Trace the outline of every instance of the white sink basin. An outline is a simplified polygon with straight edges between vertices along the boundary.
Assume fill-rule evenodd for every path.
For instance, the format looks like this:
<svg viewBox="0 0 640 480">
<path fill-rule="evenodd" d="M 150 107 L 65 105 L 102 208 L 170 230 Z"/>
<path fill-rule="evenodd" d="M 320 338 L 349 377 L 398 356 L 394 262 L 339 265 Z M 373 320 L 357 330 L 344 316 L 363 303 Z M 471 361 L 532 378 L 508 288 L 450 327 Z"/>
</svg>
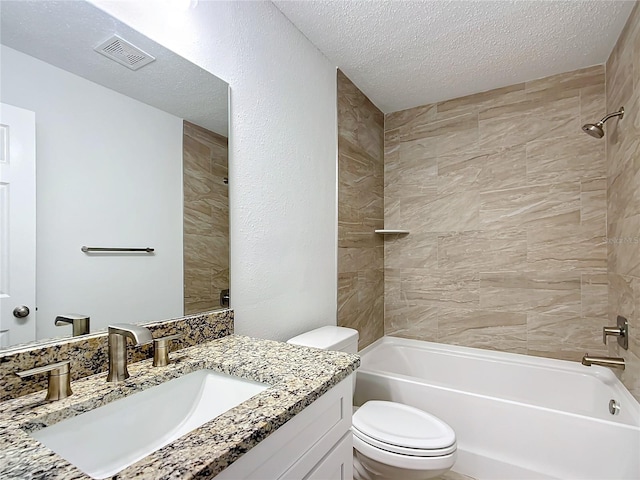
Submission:
<svg viewBox="0 0 640 480">
<path fill-rule="evenodd" d="M 267 389 L 269 385 L 208 370 L 199 370 L 113 402 L 32 433 L 31 435 L 91 477 L 98 479 L 107 478 L 255 395 Z"/>
</svg>

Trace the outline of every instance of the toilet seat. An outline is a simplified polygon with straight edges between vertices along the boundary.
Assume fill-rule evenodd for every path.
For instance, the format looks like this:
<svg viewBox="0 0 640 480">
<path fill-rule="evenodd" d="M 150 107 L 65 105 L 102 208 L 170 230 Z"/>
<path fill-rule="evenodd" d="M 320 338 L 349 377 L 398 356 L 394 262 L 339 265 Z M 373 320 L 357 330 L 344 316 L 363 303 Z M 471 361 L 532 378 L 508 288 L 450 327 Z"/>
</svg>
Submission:
<svg viewBox="0 0 640 480">
<path fill-rule="evenodd" d="M 393 402 L 381 401 L 369 401 L 357 410 L 352 417 L 354 436 L 367 444 L 392 453 L 416 457 L 434 457 L 450 455 L 455 452 L 457 447 L 455 433 L 451 427 L 436 417 L 416 408 L 406 405 Z"/>
</svg>

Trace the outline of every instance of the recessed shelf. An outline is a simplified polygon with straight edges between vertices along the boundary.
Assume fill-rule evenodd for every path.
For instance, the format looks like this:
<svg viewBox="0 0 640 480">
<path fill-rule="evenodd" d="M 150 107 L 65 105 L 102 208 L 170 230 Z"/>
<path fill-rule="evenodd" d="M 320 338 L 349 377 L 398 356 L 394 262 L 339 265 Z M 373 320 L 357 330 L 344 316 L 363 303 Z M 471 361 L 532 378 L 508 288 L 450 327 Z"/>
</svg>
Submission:
<svg viewBox="0 0 640 480">
<path fill-rule="evenodd" d="M 375 232 L 376 234 L 387 235 L 397 235 L 410 234 L 409 230 L 391 229 L 376 229 Z"/>
</svg>

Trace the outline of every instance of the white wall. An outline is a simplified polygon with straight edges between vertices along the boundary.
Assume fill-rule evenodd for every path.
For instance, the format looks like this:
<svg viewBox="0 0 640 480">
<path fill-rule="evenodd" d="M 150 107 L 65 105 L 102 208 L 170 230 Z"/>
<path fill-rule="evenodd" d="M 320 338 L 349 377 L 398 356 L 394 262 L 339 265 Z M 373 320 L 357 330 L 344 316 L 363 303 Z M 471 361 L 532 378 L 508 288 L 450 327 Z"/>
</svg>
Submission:
<svg viewBox="0 0 640 480">
<path fill-rule="evenodd" d="M 71 334 L 71 326 L 55 327 L 53 321 L 57 314 L 78 313 L 91 315 L 92 330 L 105 327 L 108 323 L 153 320 L 180 316 L 182 310 L 182 120 L 14 50 L 3 46 L 2 53 L 1 101 L 36 112 L 37 250 L 37 339 Z M 156 255 L 118 256 L 88 256 L 80 251 L 81 245 L 98 246 L 149 246 L 157 249 Z"/>
<path fill-rule="evenodd" d="M 230 83 L 230 171 L 231 303 L 236 312 L 235 320 L 237 333 L 282 340 L 316 326 L 336 323 L 337 295 L 337 174 L 336 69 L 270 2 L 234 2 L 200 1 L 194 10 L 170 11 L 167 2 L 91 0 L 98 6 L 158 42 Z"/>
</svg>

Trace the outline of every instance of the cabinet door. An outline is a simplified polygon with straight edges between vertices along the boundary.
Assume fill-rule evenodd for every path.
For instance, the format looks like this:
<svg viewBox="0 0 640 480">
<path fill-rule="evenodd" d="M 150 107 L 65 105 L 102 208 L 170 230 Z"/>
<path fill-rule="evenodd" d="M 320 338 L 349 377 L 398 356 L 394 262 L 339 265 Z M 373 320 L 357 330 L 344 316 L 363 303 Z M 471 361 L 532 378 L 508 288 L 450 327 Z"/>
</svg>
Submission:
<svg viewBox="0 0 640 480">
<path fill-rule="evenodd" d="M 215 480 L 263 480 L 267 479 L 298 480 L 305 478 L 335 447 L 348 433 L 351 440 L 350 432 L 352 409 L 352 377 L 349 376 L 310 405 L 220 473 Z"/>
<path fill-rule="evenodd" d="M 349 431 L 341 440 L 314 468 L 303 480 L 352 480 L 353 476 L 353 460 L 352 433 Z"/>
</svg>

